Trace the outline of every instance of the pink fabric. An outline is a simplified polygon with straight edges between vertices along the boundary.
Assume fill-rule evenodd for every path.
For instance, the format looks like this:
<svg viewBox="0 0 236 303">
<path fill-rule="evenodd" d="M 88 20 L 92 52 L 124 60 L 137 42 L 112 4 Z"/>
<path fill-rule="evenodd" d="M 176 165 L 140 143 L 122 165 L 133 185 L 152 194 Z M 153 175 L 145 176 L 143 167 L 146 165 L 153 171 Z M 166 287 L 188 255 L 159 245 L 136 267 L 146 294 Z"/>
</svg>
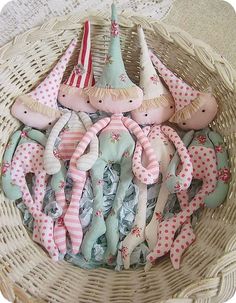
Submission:
<svg viewBox="0 0 236 303">
<path fill-rule="evenodd" d="M 72 253 L 76 255 L 79 251 L 83 236 L 82 226 L 79 217 L 79 202 L 80 202 L 83 190 L 87 177 L 87 172 L 78 170 L 77 165 L 76 166 L 78 157 L 76 151 L 71 159 L 70 164 L 69 173 L 73 181 L 72 194 L 70 204 L 67 210 L 64 218 L 64 222 L 70 236 L 72 247 Z"/>
<path fill-rule="evenodd" d="M 63 75 L 72 53 L 74 50 L 76 45 L 76 41 L 72 39 L 72 41 L 65 53 L 50 73 L 39 86 L 36 87 L 33 91 L 28 94 L 30 96 L 35 100 L 43 104 L 44 105 L 48 106 L 57 110 L 58 109 L 57 102 L 57 97 L 59 89 L 63 76 Z"/>
<path fill-rule="evenodd" d="M 158 258 L 168 253 L 171 249 L 176 247 L 180 244 L 182 249 L 184 249 L 189 245 L 189 241 L 194 241 L 194 236 L 190 235 L 186 238 L 186 231 L 190 233 L 191 234 L 191 230 L 190 226 L 188 227 L 190 216 L 199 208 L 204 206 L 204 198 L 215 189 L 217 181 L 217 171 L 216 158 L 213 154 L 213 150 L 209 148 L 202 146 L 192 146 L 189 148 L 189 152 L 193 166 L 193 178 L 198 179 L 203 181 L 202 187 L 190 203 L 189 206 L 185 207 L 182 211 L 170 219 L 164 220 L 160 225 L 159 234 L 159 238 L 156 246 L 152 252 L 147 256 L 147 261 L 154 262 Z M 184 196 L 182 193 L 181 199 L 181 203 L 182 207 L 188 204 L 188 196 L 186 191 Z M 175 235 L 177 231 L 181 226 L 185 225 L 185 222 L 187 225 L 186 230 L 184 227 L 179 237 L 174 241 Z M 172 256 L 172 260 L 177 264 L 174 266 L 178 267 L 179 259 L 180 258 Z M 181 243 L 176 241 L 179 241 L 181 238 Z M 185 247 L 183 246 L 185 241 Z"/>
<path fill-rule="evenodd" d="M 64 223 L 69 233 L 71 239 L 72 245 L 72 253 L 77 254 L 80 248 L 83 236 L 82 228 L 79 217 L 79 204 L 84 186 L 87 176 L 87 172 L 81 171 L 77 168 L 77 163 L 78 159 L 82 156 L 93 137 L 110 122 L 110 118 L 104 118 L 91 127 L 89 131 L 85 134 L 82 140 L 76 149 L 70 161 L 70 166 L 68 172 L 72 178 L 73 182 L 71 201 L 69 206 L 66 211 L 64 219 Z M 62 238 L 58 239 L 62 242 Z"/>
<path fill-rule="evenodd" d="M 42 206 L 45 193 L 45 189 L 47 181 L 47 177 L 46 173 L 43 168 L 43 160 L 44 148 L 40 145 L 36 143 L 30 142 L 32 143 L 25 143 L 18 146 L 13 158 L 11 170 L 12 179 L 14 183 L 19 186 L 22 192 L 23 197 L 23 201 L 27 207 L 34 219 L 33 240 L 43 246 L 54 260 L 58 260 L 58 250 L 54 242 L 53 233 L 53 219 L 42 212 Z M 35 182 L 33 190 L 34 194 L 34 198 L 30 193 L 29 189 L 26 182 L 26 178 L 25 178 L 28 173 L 33 173 L 35 176 Z"/>
<path fill-rule="evenodd" d="M 170 141 L 172 141 L 180 157 L 180 158 L 182 165 L 180 172 L 178 174 L 179 177 L 181 182 L 175 185 L 176 191 L 177 192 L 178 192 L 182 190 L 187 190 L 191 184 L 193 171 L 193 166 L 190 159 L 190 156 L 183 142 L 176 132 L 175 130 L 168 126 L 162 126 L 161 129 L 165 135 L 169 138 Z M 170 175 L 165 178 L 171 177 Z"/>
<path fill-rule="evenodd" d="M 156 158 L 155 154 L 148 139 L 138 124 L 133 120 L 127 117 L 124 117 L 123 120 L 124 124 L 129 130 L 129 131 L 135 135 L 137 139 L 137 143 L 139 143 L 142 147 L 145 154 L 147 158 L 147 162 L 148 164 L 146 169 L 143 165 L 142 165 L 140 161 L 134 165 L 133 166 L 133 172 L 137 179 L 143 183 L 146 184 L 152 184 L 156 182 L 157 182 L 159 175 L 159 165 Z M 137 160 L 140 152 L 139 148 L 133 158 L 137 157 Z"/>
<path fill-rule="evenodd" d="M 174 241 L 171 247 L 170 252 L 170 257 L 172 264 L 175 269 L 179 269 L 180 267 L 181 258 L 186 249 L 195 241 L 196 237 L 193 231 L 190 218 L 189 218 L 182 227 L 180 232 L 176 239 Z M 186 191 L 182 191 L 178 193 L 177 194 L 180 205 L 182 211 L 183 210 L 189 206 L 188 199 L 188 197 Z"/>
<path fill-rule="evenodd" d="M 68 211 L 70 212 L 76 202 L 77 198 L 77 205 L 80 198 L 79 194 L 72 193 L 72 198 L 70 204 L 70 210 L 68 210 L 68 206 L 67 202 L 65 198 L 64 188 L 64 184 L 62 184 L 62 190 L 56 193 L 56 198 L 57 202 L 63 211 L 61 217 L 55 222 L 54 231 L 54 236 L 55 242 L 58 248 L 61 253 L 66 253 L 66 243 L 67 231 L 69 232 L 72 243 L 72 246 L 77 246 L 74 239 L 75 238 L 73 228 L 69 222 L 69 215 Z M 64 130 L 61 135 L 61 141 L 58 148 L 58 157 L 64 161 L 70 160 L 79 142 L 82 138 L 84 134 L 80 131 Z M 75 216 L 79 213 L 75 209 Z M 68 212 L 67 218 L 65 223 L 65 216 Z M 84 182 L 87 180 L 85 175 L 85 180 L 82 181 Z M 83 193 L 81 191 L 80 195 Z M 75 221 L 79 219 L 74 219 Z"/>
<path fill-rule="evenodd" d="M 158 58 L 159 57 L 155 56 L 150 50 L 150 56 L 153 63 L 169 88 L 170 91 L 175 101 L 176 111 L 178 111 L 182 109 L 187 105 L 189 104 L 200 95 L 200 93 L 175 75 L 168 69 L 166 67 Z"/>
</svg>

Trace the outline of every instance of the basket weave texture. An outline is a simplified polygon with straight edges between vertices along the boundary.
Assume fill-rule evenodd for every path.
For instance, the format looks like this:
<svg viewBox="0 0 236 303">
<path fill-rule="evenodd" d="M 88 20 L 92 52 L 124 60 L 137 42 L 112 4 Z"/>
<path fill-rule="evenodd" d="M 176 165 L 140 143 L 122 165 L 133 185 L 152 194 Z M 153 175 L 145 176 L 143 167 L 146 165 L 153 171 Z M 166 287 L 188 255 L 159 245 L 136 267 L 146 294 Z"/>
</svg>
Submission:
<svg viewBox="0 0 236 303">
<path fill-rule="evenodd" d="M 124 60 L 129 76 L 138 84 L 139 78 L 139 55 L 136 31 L 136 23 L 143 26 L 149 45 L 166 65 L 180 76 L 187 82 L 200 90 L 204 90 L 211 86 L 219 104 L 219 114 L 211 126 L 223 136 L 229 152 L 232 170 L 232 180 L 227 201 L 220 207 L 214 210 L 205 209 L 196 228 L 197 240 L 188 250 L 183 258 L 181 270 L 175 272 L 168 258 L 163 258 L 150 272 L 145 273 L 143 269 L 125 271 L 118 273 L 112 270 L 100 269 L 89 271 L 75 267 L 65 262 L 53 263 L 38 245 L 32 241 L 23 225 L 19 211 L 13 203 L 6 199 L 1 190 L 0 197 L 0 288 L 7 300 L 19 302 L 73 302 L 152 303 L 156 302 L 181 303 L 198 303 L 223 302 L 232 297 L 236 289 L 236 205 L 235 201 L 236 189 L 235 175 L 236 153 L 236 73 L 222 56 L 216 54 L 211 48 L 200 41 L 192 39 L 188 34 L 176 28 L 145 18 L 120 15 L 122 45 Z M 77 36 L 81 39 L 83 23 L 86 17 L 79 14 L 52 19 L 41 27 L 35 28 L 19 36 L 0 49 L 0 157 L 1 159 L 10 135 L 20 126 L 19 122 L 10 115 L 10 107 L 18 95 L 31 89 L 41 81 L 59 58 L 73 37 Z M 109 16 L 105 14 L 90 16 L 92 27 L 92 40 L 93 58 L 96 78 L 100 74 L 109 42 Z M 76 58 L 72 58 L 66 74 L 71 71 Z"/>
</svg>

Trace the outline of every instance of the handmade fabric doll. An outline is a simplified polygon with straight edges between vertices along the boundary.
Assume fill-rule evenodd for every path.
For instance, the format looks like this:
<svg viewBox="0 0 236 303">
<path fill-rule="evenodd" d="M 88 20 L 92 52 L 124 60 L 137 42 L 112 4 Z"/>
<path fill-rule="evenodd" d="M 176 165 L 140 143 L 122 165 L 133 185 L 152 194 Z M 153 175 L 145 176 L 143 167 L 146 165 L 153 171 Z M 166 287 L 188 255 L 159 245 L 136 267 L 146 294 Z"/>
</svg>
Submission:
<svg viewBox="0 0 236 303">
<path fill-rule="evenodd" d="M 90 22 L 86 21 L 84 27 L 84 32 L 77 64 L 74 68 L 70 76 L 66 82 L 60 86 L 60 90 L 58 100 L 62 105 L 77 112 L 69 112 L 62 116 L 53 128 L 49 136 L 46 147 L 44 157 L 44 162 L 45 168 L 48 174 L 55 174 L 64 166 L 63 162 L 71 159 L 76 147 L 86 132 L 92 125 L 92 121 L 86 113 L 93 113 L 97 110 L 90 105 L 88 96 L 84 93 L 84 88 L 93 86 L 95 83 L 92 65 L 90 33 Z M 89 153 L 81 157 L 83 171 L 81 171 L 80 182 L 76 187 L 78 176 L 78 169 L 76 169 L 76 179 L 74 179 L 74 174 L 71 174 L 74 184 L 69 210 L 65 199 L 65 195 L 58 196 L 57 200 L 64 213 L 56 220 L 54 228 L 54 240 L 61 253 L 66 253 L 66 235 L 68 230 L 70 236 L 72 247 L 72 253 L 78 254 L 82 238 L 82 230 L 79 218 L 79 203 L 81 196 L 83 187 L 86 180 L 86 170 L 90 169 L 98 157 L 98 140 L 96 136 L 91 142 Z M 55 144 L 58 137 L 61 139 L 56 151 Z"/>
<path fill-rule="evenodd" d="M 58 251 L 53 238 L 53 219 L 42 212 L 42 206 L 48 176 L 43 167 L 43 161 L 44 147 L 46 144 L 46 136 L 40 131 L 32 129 L 31 126 L 40 129 L 48 129 L 60 116 L 60 112 L 57 106 L 57 98 L 59 87 L 61 81 L 68 62 L 76 44 L 73 40 L 65 53 L 44 81 L 40 84 L 31 92 L 27 94 L 19 96 L 13 105 L 11 111 L 12 115 L 28 126 L 21 132 L 16 132 L 17 136 L 13 135 L 13 143 L 10 149 L 10 156 L 13 157 L 9 159 L 7 149 L 4 157 L 8 159 L 10 165 L 8 175 L 2 176 L 3 180 L 6 176 L 10 183 L 8 186 L 2 186 L 7 196 L 8 196 L 12 186 L 18 186 L 22 195 L 23 202 L 28 208 L 34 219 L 34 223 L 33 240 L 42 245 L 49 253 L 54 260 L 58 260 Z M 34 176 L 34 181 L 32 195 L 27 184 L 26 177 L 31 172 Z M 55 177 L 60 185 L 61 177 L 61 172 Z M 58 186 L 57 190 L 62 191 L 63 186 Z"/>
<path fill-rule="evenodd" d="M 158 163 L 148 140 L 137 123 L 130 118 L 124 117 L 122 113 L 136 109 L 141 105 L 143 94 L 142 90 L 131 81 L 126 73 L 121 53 L 120 45 L 119 30 L 115 5 L 112 5 L 111 40 L 109 49 L 102 75 L 98 82 L 91 88 L 86 88 L 86 93 L 88 93 L 90 102 L 95 108 L 112 114 L 111 117 L 104 118 L 93 125 L 80 142 L 70 162 L 70 171 L 81 163 L 76 161 L 84 152 L 93 137 L 101 131 L 99 135 L 99 157 L 90 172 L 94 191 L 94 205 L 93 216 L 90 228 L 85 235 L 81 248 L 84 256 L 88 261 L 91 257 L 91 252 L 94 244 L 101 235 L 106 234 L 107 242 L 107 250 L 105 254 L 105 259 L 108 260 L 116 255 L 119 240 L 118 223 L 119 212 L 128 187 L 133 179 L 132 168 L 132 160 L 135 143 L 131 133 L 135 136 L 147 155 L 147 166 L 145 169 L 141 164 L 133 171 L 139 180 L 146 183 L 152 183 L 156 181 L 158 176 L 159 170 Z M 120 165 L 120 180 L 112 208 L 105 222 L 103 214 L 103 177 L 106 164 L 116 163 Z"/>
<path fill-rule="evenodd" d="M 217 112 L 217 103 L 214 97 L 209 93 L 201 93 L 190 87 L 183 81 L 179 79 L 171 72 L 167 69 L 155 55 L 151 53 L 151 59 L 157 68 L 170 89 L 174 97 L 176 105 L 176 114 L 170 119 L 183 129 L 194 129 L 195 131 L 189 144 L 188 149 L 193 167 L 193 178 L 202 181 L 202 186 L 189 204 L 188 193 L 185 189 L 177 194 L 180 202 L 184 207 L 182 211 L 170 219 L 164 220 L 159 227 L 159 239 L 153 251 L 148 255 L 147 260 L 154 262 L 157 258 L 166 254 L 170 251 L 171 260 L 174 268 L 178 269 L 180 265 L 180 260 L 182 253 L 193 239 L 193 235 L 184 229 L 190 222 L 190 217 L 196 210 L 205 205 L 209 207 L 216 207 L 222 203 L 226 197 L 228 190 L 230 175 L 227 153 L 224 146 L 223 140 L 220 135 L 215 132 L 210 130 L 207 126 L 214 118 Z M 173 169 L 179 167 L 179 158 L 176 164 L 176 154 L 173 163 L 171 162 L 169 169 L 172 175 L 172 179 L 170 184 L 167 179 L 167 186 L 172 189 L 172 181 L 174 180 Z M 175 234 L 180 227 L 182 228 L 179 234 Z"/>
<path fill-rule="evenodd" d="M 145 40 L 143 29 L 139 26 L 138 33 L 141 48 L 140 65 L 141 63 L 140 82 L 140 86 L 144 92 L 144 99 L 141 106 L 131 112 L 132 118 L 138 123 L 144 125 L 152 125 L 144 127 L 144 130 L 147 134 L 160 165 L 160 171 L 162 175 L 162 183 L 151 222 L 146 226 L 147 185 L 139 184 L 139 200 L 136 218 L 132 229 L 123 242 L 122 252 L 124 267 L 129 269 L 130 261 L 130 255 L 136 246 L 146 240 L 151 251 L 155 247 L 158 237 L 158 226 L 162 219 L 164 208 L 168 199 L 169 191 L 165 184 L 167 169 L 170 162 L 174 154 L 176 148 L 183 164 L 182 168 L 178 175 L 178 180 L 175 180 L 179 190 L 187 189 L 190 185 L 192 178 L 192 164 L 186 148 L 177 133 L 170 126 L 162 126 L 161 124 L 167 121 L 174 114 L 174 101 L 171 95 L 164 86 L 156 72 L 150 59 L 147 44 Z M 135 151 L 137 159 L 134 162 L 134 167 L 141 157 L 141 148 L 138 143 Z"/>
</svg>

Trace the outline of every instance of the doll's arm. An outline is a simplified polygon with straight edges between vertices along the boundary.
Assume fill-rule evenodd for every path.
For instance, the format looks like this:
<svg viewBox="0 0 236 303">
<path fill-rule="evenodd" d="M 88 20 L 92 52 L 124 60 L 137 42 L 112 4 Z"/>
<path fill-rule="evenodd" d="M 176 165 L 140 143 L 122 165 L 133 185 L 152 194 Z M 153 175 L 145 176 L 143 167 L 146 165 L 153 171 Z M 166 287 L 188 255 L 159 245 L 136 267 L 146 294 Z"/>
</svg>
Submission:
<svg viewBox="0 0 236 303">
<path fill-rule="evenodd" d="M 79 170 L 86 171 L 90 170 L 91 168 L 94 164 L 98 157 L 98 150 L 99 148 L 98 139 L 96 135 L 91 141 L 89 148 L 89 152 L 86 154 L 80 157 L 78 161 L 77 162 L 77 167 Z M 79 112 L 79 114 L 78 114 L 86 129 L 88 131 L 93 124 L 90 118 L 87 114 L 83 112 Z"/>
<path fill-rule="evenodd" d="M 99 132 L 106 127 L 109 123 L 111 119 L 109 117 L 105 117 L 107 118 L 102 119 L 97 122 L 88 130 L 79 143 L 72 157 L 71 162 L 71 163 L 73 167 L 75 166 L 77 167 L 78 160 L 84 153 L 91 141 L 97 134 Z"/>
<path fill-rule="evenodd" d="M 5 194 L 8 199 L 12 200 L 16 200 L 22 197 L 21 191 L 17 185 L 12 184 L 11 173 L 12 158 L 13 158 L 16 149 L 19 143 L 21 136 L 21 131 L 16 131 L 11 137 L 9 142 L 4 153 L 2 164 L 2 187 Z"/>
<path fill-rule="evenodd" d="M 229 188 L 230 174 L 229 163 L 228 154 L 225 148 L 224 143 L 222 138 L 218 133 L 211 131 L 209 134 L 209 138 L 213 144 L 215 148 L 216 159 L 217 165 L 217 171 L 218 175 L 217 182 L 215 190 L 211 193 L 204 199 L 204 202 L 208 208 L 215 208 L 224 202 L 225 199 L 227 195 Z"/>
<path fill-rule="evenodd" d="M 162 126 L 162 130 L 165 135 L 170 139 L 176 148 L 176 152 L 174 158 L 171 162 L 168 168 L 167 175 L 166 185 L 168 189 L 171 193 L 175 193 L 183 190 L 187 190 L 190 185 L 192 180 L 193 168 L 191 160 L 188 151 L 186 147 L 192 140 L 194 135 L 194 131 L 190 131 L 183 137 L 183 142 L 175 130 L 168 126 Z M 176 177 L 176 171 L 178 167 L 180 160 L 182 164 L 181 169 Z"/>
<path fill-rule="evenodd" d="M 154 152 L 148 139 L 140 127 L 136 122 L 131 119 L 127 117 L 122 118 L 124 124 L 129 130 L 131 132 L 136 136 L 137 140 L 137 142 L 139 142 L 143 149 L 147 158 L 147 164 L 148 162 L 147 168 L 143 167 L 143 165 L 141 164 L 135 167 L 134 173 L 137 179 L 146 184 L 150 184 L 154 183 L 158 180 L 159 172 L 159 164 L 157 160 Z"/>
<path fill-rule="evenodd" d="M 71 112 L 67 112 L 59 119 L 52 129 L 48 138 L 45 149 L 44 158 L 44 167 L 46 171 L 49 175 L 53 175 L 59 172 L 61 168 L 61 164 L 60 160 L 55 157 L 54 152 L 54 148 L 56 140 L 59 137 L 60 133 L 65 126 L 67 124 L 71 117 Z"/>
<path fill-rule="evenodd" d="M 40 131 L 33 129 L 32 129 L 27 132 L 27 137 L 37 142 L 41 145 L 45 147 L 47 142 L 47 136 Z"/>
</svg>

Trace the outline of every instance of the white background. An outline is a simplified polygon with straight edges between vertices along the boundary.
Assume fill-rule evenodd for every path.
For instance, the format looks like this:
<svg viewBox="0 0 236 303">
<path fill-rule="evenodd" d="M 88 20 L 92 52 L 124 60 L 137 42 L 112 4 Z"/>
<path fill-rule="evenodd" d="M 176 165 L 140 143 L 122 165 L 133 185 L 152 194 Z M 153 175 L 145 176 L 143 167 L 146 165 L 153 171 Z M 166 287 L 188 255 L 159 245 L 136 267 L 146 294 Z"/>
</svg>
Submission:
<svg viewBox="0 0 236 303">
<path fill-rule="evenodd" d="M 10 1 L 8 0 L 0 0 L 0 11 L 4 5 L 8 2 Z M 234 7 L 236 11 L 236 0 L 225 0 L 229 3 L 234 6 Z M 8 303 L 8 301 L 4 299 L 2 295 L 0 293 L 0 303 Z M 234 298 L 233 298 L 229 301 L 227 302 L 230 303 L 236 303 L 236 294 Z M 179 0 L 175 0 L 177 1 Z M 208 0 L 204 0 L 206 1 Z"/>
</svg>

